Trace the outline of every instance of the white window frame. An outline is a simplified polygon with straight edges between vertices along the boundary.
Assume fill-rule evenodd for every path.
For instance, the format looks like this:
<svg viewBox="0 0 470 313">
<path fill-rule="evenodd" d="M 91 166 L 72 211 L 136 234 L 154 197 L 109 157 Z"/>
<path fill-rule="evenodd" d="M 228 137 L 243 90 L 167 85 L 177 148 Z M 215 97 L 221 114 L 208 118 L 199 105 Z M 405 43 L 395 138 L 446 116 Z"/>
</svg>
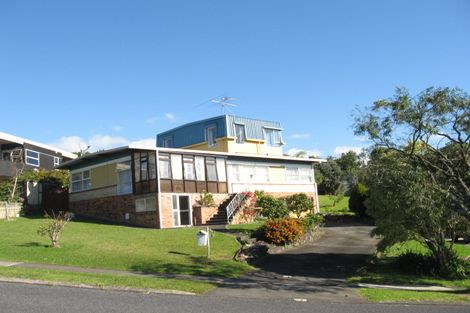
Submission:
<svg viewBox="0 0 470 313">
<path fill-rule="evenodd" d="M 53 157 L 54 161 L 54 167 L 60 165 L 60 158 L 55 156 Z"/>
<path fill-rule="evenodd" d="M 234 123 L 234 133 L 236 138 L 235 141 L 238 144 L 243 144 L 245 143 L 247 138 L 246 133 L 246 125 L 242 123 Z M 239 142 L 239 138 L 237 132 L 237 126 L 239 126 L 243 127 L 243 141 Z"/>
<path fill-rule="evenodd" d="M 158 168 L 159 174 L 161 179 L 170 179 L 172 178 L 171 161 L 170 154 L 159 154 L 158 157 L 159 161 Z M 168 175 L 163 175 L 164 171 L 163 170 L 163 166 L 167 164 L 167 168 L 166 169 L 168 173 Z"/>
<path fill-rule="evenodd" d="M 206 128 L 206 140 L 208 144 L 208 147 L 212 147 L 216 146 L 217 142 L 216 143 L 217 130 L 217 126 L 215 125 L 211 125 L 207 127 Z"/>
<path fill-rule="evenodd" d="M 265 143 L 267 146 L 274 147 L 280 147 L 282 144 L 282 137 L 281 130 L 274 128 L 267 127 L 263 127 Z M 268 139 L 268 132 L 274 132 L 274 134 L 277 134 L 278 138 L 277 137 L 278 142 L 274 142 L 274 144 L 271 144 Z"/>
<path fill-rule="evenodd" d="M 70 178 L 71 182 L 70 186 L 71 188 L 71 192 L 77 192 L 89 190 L 91 189 L 91 173 L 90 169 L 86 169 L 88 170 L 76 171 L 78 172 L 72 172 Z M 77 183 L 80 182 L 80 188 L 76 189 L 74 186 L 74 183 Z M 79 179 L 74 180 L 74 175 L 80 175 Z M 85 173 L 88 172 L 88 177 L 84 179 L 84 173 Z M 87 184 L 84 183 L 88 181 L 89 183 Z"/>
<path fill-rule="evenodd" d="M 149 197 L 145 198 L 135 199 L 135 212 L 137 213 L 148 212 L 152 212 L 157 210 L 157 201 L 156 197 Z M 155 203 L 155 206 L 149 207 L 149 202 L 152 201 Z M 139 206 L 138 203 L 144 204 L 140 207 L 143 207 L 143 209 L 138 209 Z"/>
<path fill-rule="evenodd" d="M 40 167 L 40 152 L 34 150 L 26 149 L 25 150 L 25 164 L 36 167 Z M 34 157 L 28 156 L 28 152 L 30 152 L 37 153 L 37 157 Z M 28 162 L 28 158 L 32 160 L 37 160 L 37 164 L 31 163 Z"/>
</svg>

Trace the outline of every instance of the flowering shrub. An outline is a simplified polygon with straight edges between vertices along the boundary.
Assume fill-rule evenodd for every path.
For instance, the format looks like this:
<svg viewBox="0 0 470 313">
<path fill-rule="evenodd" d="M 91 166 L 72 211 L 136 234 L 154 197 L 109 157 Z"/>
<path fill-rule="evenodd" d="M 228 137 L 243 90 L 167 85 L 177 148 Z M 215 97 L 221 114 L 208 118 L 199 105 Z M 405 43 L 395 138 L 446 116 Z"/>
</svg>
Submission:
<svg viewBox="0 0 470 313">
<path fill-rule="evenodd" d="M 267 220 L 262 227 L 262 231 L 265 241 L 278 245 L 285 245 L 299 240 L 303 238 L 304 234 L 304 230 L 302 225 L 297 219 L 287 218 L 281 218 L 275 219 Z"/>
</svg>

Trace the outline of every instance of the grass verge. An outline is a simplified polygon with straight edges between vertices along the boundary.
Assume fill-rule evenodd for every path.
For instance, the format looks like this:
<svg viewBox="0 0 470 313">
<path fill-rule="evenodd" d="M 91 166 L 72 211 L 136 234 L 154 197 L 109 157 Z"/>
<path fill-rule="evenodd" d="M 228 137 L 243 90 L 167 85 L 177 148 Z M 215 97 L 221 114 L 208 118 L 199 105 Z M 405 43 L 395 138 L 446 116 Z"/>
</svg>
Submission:
<svg viewBox="0 0 470 313">
<path fill-rule="evenodd" d="M 459 292 L 441 292 L 419 291 L 398 290 L 394 290 L 370 288 L 359 288 L 359 293 L 367 299 L 372 302 L 466 302 L 470 301 L 470 294 L 462 294 Z"/>
<path fill-rule="evenodd" d="M 427 248 L 417 241 L 408 241 L 390 247 L 384 251 L 383 255 L 375 264 L 360 270 L 356 276 L 349 277 L 348 282 L 354 284 L 365 283 L 389 285 L 420 286 L 433 285 L 461 289 L 458 291 L 419 291 L 376 289 L 373 288 L 369 289 L 364 288 L 360 289 L 360 294 L 369 300 L 375 302 L 409 302 L 422 301 L 451 302 L 470 301 L 470 279 L 454 280 L 449 280 L 431 276 L 408 274 L 402 272 L 393 265 L 394 258 L 407 251 L 411 251 L 419 253 L 427 253 Z M 470 255 L 470 246 L 462 244 L 455 244 L 454 249 L 459 256 L 464 257 Z"/>
<path fill-rule="evenodd" d="M 85 284 L 100 287 L 106 286 L 119 287 L 127 287 L 145 289 L 176 290 L 196 293 L 201 294 L 208 292 L 216 287 L 214 284 L 205 282 L 174 279 L 169 279 L 150 277 L 144 277 L 117 275 L 82 273 L 77 273 L 58 270 L 27 269 L 23 268 L 15 268 L 10 267 L 6 268 L 0 268 L 0 277 L 16 278 L 20 278 L 53 282 L 58 282 L 80 284 Z"/>
<path fill-rule="evenodd" d="M 196 241 L 197 228 L 164 229 L 160 230 L 102 224 L 83 221 L 73 221 L 65 227 L 61 243 L 61 248 L 50 248 L 48 238 L 39 236 L 36 230 L 49 221 L 42 218 L 19 218 L 13 221 L 0 221 L 0 260 L 77 266 L 88 268 L 100 268 L 133 271 L 227 277 L 237 277 L 252 269 L 249 265 L 232 260 L 240 245 L 233 236 L 218 233 L 211 239 L 211 261 L 206 259 L 206 248 L 197 246 Z"/>
</svg>

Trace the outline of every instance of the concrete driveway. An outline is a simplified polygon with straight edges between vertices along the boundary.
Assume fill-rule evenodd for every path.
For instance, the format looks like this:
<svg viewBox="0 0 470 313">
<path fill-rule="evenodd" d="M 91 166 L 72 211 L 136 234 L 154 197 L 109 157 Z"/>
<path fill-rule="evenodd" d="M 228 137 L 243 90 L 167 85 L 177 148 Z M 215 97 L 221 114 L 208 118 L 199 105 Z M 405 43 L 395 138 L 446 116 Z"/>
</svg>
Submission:
<svg viewBox="0 0 470 313">
<path fill-rule="evenodd" d="M 372 227 L 361 225 L 352 225 L 348 226 L 336 226 L 324 227 L 322 237 L 315 242 L 296 248 L 290 249 L 280 254 L 270 255 L 257 265 L 258 269 L 249 273 L 242 278 L 227 280 L 217 289 L 210 293 L 210 295 L 224 297 L 260 298 L 277 299 L 283 298 L 300 301 L 312 300 L 325 302 L 338 303 L 350 302 L 357 303 L 366 301 L 357 295 L 356 290 L 346 283 L 346 278 L 358 268 L 364 265 L 365 260 L 374 252 L 378 240 L 369 236 Z"/>
</svg>

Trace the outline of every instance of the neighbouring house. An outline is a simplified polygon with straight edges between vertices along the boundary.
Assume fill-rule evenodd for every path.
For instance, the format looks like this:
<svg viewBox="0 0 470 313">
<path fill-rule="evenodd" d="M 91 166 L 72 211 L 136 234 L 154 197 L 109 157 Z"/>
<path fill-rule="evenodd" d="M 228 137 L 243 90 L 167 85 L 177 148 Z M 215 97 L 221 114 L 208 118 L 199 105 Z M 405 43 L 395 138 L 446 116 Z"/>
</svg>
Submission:
<svg viewBox="0 0 470 313">
<path fill-rule="evenodd" d="M 64 151 L 48 145 L 43 144 L 2 132 L 0 132 L 0 181 L 9 179 L 17 175 L 18 172 L 22 170 L 40 168 L 48 170 L 54 169 L 61 164 L 76 158 L 75 154 Z M 43 198 L 42 194 L 43 190 L 42 185 L 35 182 L 26 182 L 23 187 L 24 205 L 31 207 L 39 206 L 42 202 Z"/>
<path fill-rule="evenodd" d="M 274 122 L 228 115 L 223 115 L 211 118 L 189 123 L 164 132 L 157 135 L 157 147 L 176 148 L 225 152 L 235 154 L 239 153 L 244 154 L 277 155 L 283 155 L 282 147 L 284 144 L 282 137 L 282 128 L 279 122 Z"/>
<path fill-rule="evenodd" d="M 317 192 L 313 165 L 324 160 L 288 157 L 281 155 L 267 155 L 243 153 L 171 148 L 150 148 L 130 145 L 118 148 L 96 152 L 62 164 L 60 168 L 69 169 L 71 173 L 69 204 L 70 211 L 78 215 L 107 220 L 115 222 L 158 228 L 167 228 L 216 223 L 229 223 L 236 214 L 244 192 L 249 191 L 262 190 L 276 196 L 284 196 L 295 193 L 304 192 L 314 200 L 315 212 L 319 212 Z M 197 201 L 204 190 L 212 193 L 216 204 L 215 208 L 201 208 L 197 206 Z M 227 129 L 225 125 L 217 137 L 230 142 L 224 135 Z M 174 143 L 179 142 L 179 136 L 174 136 Z M 228 118 L 225 117 L 216 118 L 217 122 Z"/>
</svg>

